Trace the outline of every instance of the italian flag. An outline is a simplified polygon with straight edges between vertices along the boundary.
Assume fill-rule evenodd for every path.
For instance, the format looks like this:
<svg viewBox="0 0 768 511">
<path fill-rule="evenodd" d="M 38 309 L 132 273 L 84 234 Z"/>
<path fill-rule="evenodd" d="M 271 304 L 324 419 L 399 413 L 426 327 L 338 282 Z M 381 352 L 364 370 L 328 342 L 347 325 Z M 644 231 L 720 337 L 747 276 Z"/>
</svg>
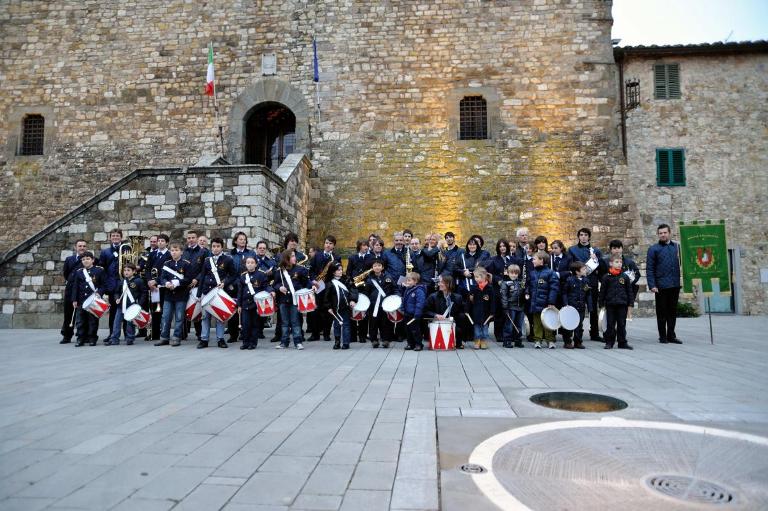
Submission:
<svg viewBox="0 0 768 511">
<path fill-rule="evenodd" d="M 210 43 L 209 48 L 208 54 L 208 58 L 206 88 L 206 95 L 210 96 L 214 96 L 214 71 L 213 54 L 213 50 L 212 43 Z"/>
</svg>

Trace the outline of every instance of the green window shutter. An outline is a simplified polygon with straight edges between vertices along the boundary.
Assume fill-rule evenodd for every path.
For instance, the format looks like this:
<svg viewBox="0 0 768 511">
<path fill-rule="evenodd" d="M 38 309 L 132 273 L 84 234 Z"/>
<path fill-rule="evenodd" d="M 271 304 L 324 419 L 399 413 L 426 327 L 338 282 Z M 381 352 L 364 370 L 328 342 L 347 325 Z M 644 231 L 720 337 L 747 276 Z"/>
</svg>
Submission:
<svg viewBox="0 0 768 511">
<path fill-rule="evenodd" d="M 684 162 L 685 161 L 684 152 L 682 149 L 669 150 L 671 154 L 671 185 L 682 186 L 686 185 Z"/>
<path fill-rule="evenodd" d="M 666 73 L 667 69 L 665 64 L 658 64 L 654 66 L 654 95 L 655 99 L 667 99 L 667 82 Z"/>
<path fill-rule="evenodd" d="M 657 186 L 668 186 L 671 180 L 670 177 L 669 165 L 670 161 L 669 155 L 669 151 L 665 149 L 657 149 L 656 152 L 657 174 Z"/>
<path fill-rule="evenodd" d="M 680 85 L 679 64 L 667 64 L 667 91 L 669 99 L 677 99 L 681 98 Z"/>
</svg>

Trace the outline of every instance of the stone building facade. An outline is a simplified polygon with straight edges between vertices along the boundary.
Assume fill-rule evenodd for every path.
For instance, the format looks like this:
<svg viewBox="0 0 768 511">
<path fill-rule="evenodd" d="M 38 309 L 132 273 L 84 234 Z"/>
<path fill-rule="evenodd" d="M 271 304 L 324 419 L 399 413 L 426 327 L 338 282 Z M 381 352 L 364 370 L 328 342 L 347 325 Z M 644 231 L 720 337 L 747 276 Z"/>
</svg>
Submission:
<svg viewBox="0 0 768 511">
<path fill-rule="evenodd" d="M 735 290 L 733 304 L 723 303 L 718 310 L 754 314 L 768 313 L 768 282 L 761 281 L 761 269 L 768 273 L 768 230 L 766 226 L 768 206 L 768 42 L 705 45 L 617 48 L 616 59 L 624 79 L 624 96 L 628 96 L 626 82 L 638 83 L 640 105 L 626 112 L 626 138 L 629 193 L 640 212 L 640 243 L 633 249 L 644 257 L 649 244 L 655 242 L 656 225 L 663 222 L 674 226 L 682 222 L 725 220 L 732 259 Z M 657 180 L 657 150 L 682 149 L 684 181 L 670 186 Z M 678 87 L 673 86 L 671 97 L 655 87 L 656 82 L 665 78 L 656 66 L 676 66 Z M 641 294 L 641 300 L 653 299 L 650 294 Z"/>
</svg>

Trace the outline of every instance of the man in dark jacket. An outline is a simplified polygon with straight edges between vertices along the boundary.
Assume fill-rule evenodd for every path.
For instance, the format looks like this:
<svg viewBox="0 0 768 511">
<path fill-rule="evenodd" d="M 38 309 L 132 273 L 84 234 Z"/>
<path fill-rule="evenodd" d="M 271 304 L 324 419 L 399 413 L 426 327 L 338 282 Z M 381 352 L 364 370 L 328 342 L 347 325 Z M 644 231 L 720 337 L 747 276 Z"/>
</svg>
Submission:
<svg viewBox="0 0 768 511">
<path fill-rule="evenodd" d="M 71 293 L 74 282 L 73 276 L 78 269 L 82 267 L 81 258 L 87 247 L 86 240 L 80 239 L 75 242 L 75 254 L 68 256 L 65 260 L 63 270 L 63 274 L 65 281 L 64 304 L 64 317 L 61 330 L 62 338 L 59 344 L 65 344 L 70 343 L 74 333 L 74 314 L 75 310 L 72 305 L 72 301 L 68 299 Z"/>
<path fill-rule="evenodd" d="M 599 341 L 603 341 L 599 334 L 597 307 L 598 298 L 599 280 L 602 275 L 606 273 L 607 269 L 605 262 L 602 258 L 602 254 L 599 249 L 591 245 L 591 229 L 584 227 L 577 232 L 578 244 L 569 248 L 568 253 L 572 261 L 580 261 L 586 264 L 588 268 L 588 281 L 590 288 L 592 308 L 590 311 L 590 340 Z"/>
<path fill-rule="evenodd" d="M 681 273 L 680 272 L 680 260 L 678 243 L 671 241 L 671 230 L 668 224 L 662 224 L 657 227 L 658 243 L 649 247 L 647 254 L 646 266 L 647 274 L 647 286 L 655 295 L 656 312 L 659 337 L 659 342 L 666 343 L 683 344 L 675 335 L 676 313 L 679 298 Z"/>
</svg>

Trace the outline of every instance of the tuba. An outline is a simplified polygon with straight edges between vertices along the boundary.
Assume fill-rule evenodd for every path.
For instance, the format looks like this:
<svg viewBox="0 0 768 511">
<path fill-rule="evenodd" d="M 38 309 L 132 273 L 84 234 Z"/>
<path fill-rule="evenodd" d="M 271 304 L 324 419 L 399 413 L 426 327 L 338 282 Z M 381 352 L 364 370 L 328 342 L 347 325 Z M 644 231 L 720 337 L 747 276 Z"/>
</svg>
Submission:
<svg viewBox="0 0 768 511">
<path fill-rule="evenodd" d="M 119 248 L 118 268 L 119 278 L 123 278 L 123 269 L 129 262 L 137 266 L 140 258 L 145 249 L 144 244 L 145 238 L 141 236 L 129 236 L 127 241 L 123 241 Z"/>
</svg>

